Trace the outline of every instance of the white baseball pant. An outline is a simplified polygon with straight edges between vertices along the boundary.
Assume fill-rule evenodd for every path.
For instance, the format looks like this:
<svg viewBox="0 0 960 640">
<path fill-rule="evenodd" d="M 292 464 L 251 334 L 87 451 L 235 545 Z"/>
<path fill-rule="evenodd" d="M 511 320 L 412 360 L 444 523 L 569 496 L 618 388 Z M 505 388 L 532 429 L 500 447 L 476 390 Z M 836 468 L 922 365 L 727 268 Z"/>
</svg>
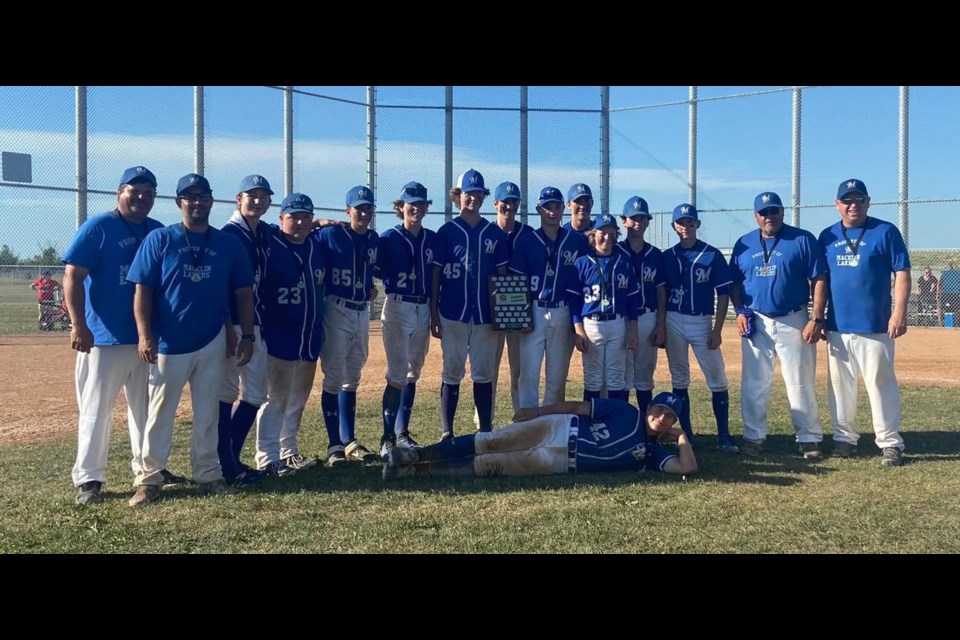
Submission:
<svg viewBox="0 0 960 640">
<path fill-rule="evenodd" d="M 91 348 L 90 353 L 78 353 L 75 368 L 76 391 L 79 413 L 77 458 L 72 470 L 72 479 L 75 486 L 91 481 L 105 483 L 108 458 L 112 413 L 118 392 L 123 388 L 127 404 L 127 423 L 132 455 L 131 468 L 135 477 L 140 474 L 143 437 L 148 417 L 148 394 L 147 387 L 150 365 L 140 360 L 137 345 L 111 345 Z"/>
<path fill-rule="evenodd" d="M 881 449 L 889 447 L 904 448 L 904 444 L 899 432 L 901 417 L 900 392 L 894 369 L 895 341 L 884 333 L 865 334 L 828 332 L 827 337 L 828 367 L 828 398 L 834 432 L 834 440 L 854 444 L 858 442 L 859 436 L 856 429 L 856 417 L 858 397 L 858 376 L 862 377 L 870 402 L 876 445 Z"/>
<path fill-rule="evenodd" d="M 185 386 L 189 381 L 193 414 L 192 434 L 190 455 L 193 478 L 198 484 L 223 479 L 217 448 L 218 438 L 219 401 L 209 390 L 221 388 L 225 368 L 226 350 L 225 330 L 221 329 L 216 338 L 197 351 L 185 354 L 159 354 L 157 363 L 150 365 L 149 386 L 149 411 L 143 443 L 143 468 L 135 484 L 163 485 L 162 470 L 166 468 L 172 446 L 176 412 Z"/>
<path fill-rule="evenodd" d="M 341 391 L 355 391 L 359 385 L 363 368 L 368 358 L 370 312 L 365 308 L 356 311 L 337 305 L 337 296 L 327 296 L 325 303 L 324 332 L 324 341 L 321 351 L 321 367 L 324 377 L 322 387 L 325 392 L 337 394 Z"/>
<path fill-rule="evenodd" d="M 566 473 L 571 470 L 570 447 L 571 427 L 576 418 L 568 414 L 556 414 L 538 417 L 521 423 L 512 423 L 490 432 L 475 434 L 475 456 L 473 460 L 474 471 L 476 476 L 512 476 L 545 475 Z"/>
<path fill-rule="evenodd" d="M 625 374 L 626 351 L 625 340 L 628 326 L 623 318 L 599 321 L 583 318 L 584 331 L 589 341 L 587 348 L 582 354 L 582 364 L 584 379 L 584 389 L 590 391 L 600 391 L 604 388 L 615 391 L 623 390 L 625 386 Z"/>
<path fill-rule="evenodd" d="M 387 362 L 386 379 L 392 386 L 403 388 L 408 382 L 414 383 L 418 381 L 430 345 L 430 315 L 429 304 L 419 304 L 396 299 L 393 294 L 388 294 L 384 302 L 381 315 L 383 343 Z"/>
<path fill-rule="evenodd" d="M 260 326 L 254 326 L 254 332 L 255 336 L 254 351 L 250 362 L 242 367 L 237 367 L 235 359 L 230 359 L 225 362 L 224 381 L 220 391 L 219 401 L 224 403 L 233 404 L 238 398 L 243 401 L 254 406 L 260 406 L 265 402 L 267 395 L 267 351 L 261 338 Z M 240 325 L 234 325 L 234 329 L 238 342 L 242 331 Z"/>
<path fill-rule="evenodd" d="M 299 453 L 297 439 L 303 413 L 313 387 L 317 365 L 317 361 L 293 360 L 285 360 L 267 355 L 268 373 L 268 389 L 266 402 L 261 406 L 257 416 L 257 450 L 255 458 L 258 468 L 265 469 L 272 463 Z"/>
<path fill-rule="evenodd" d="M 533 407 L 540 406 L 539 397 L 541 370 L 545 367 L 544 395 L 542 405 L 548 405 L 564 401 L 567 376 L 574 346 L 574 336 L 569 307 L 546 308 L 535 304 L 533 308 L 533 332 L 519 335 L 520 362 L 519 399 L 520 407 Z"/>
<path fill-rule="evenodd" d="M 693 350 L 708 387 L 715 392 L 728 390 L 728 383 L 721 349 L 709 349 L 707 345 L 713 325 L 714 316 L 697 316 L 668 311 L 666 315 L 666 350 L 673 387 L 677 389 L 688 389 L 690 384 L 689 347 Z"/>
<path fill-rule="evenodd" d="M 656 312 L 649 311 L 638 317 L 638 345 L 634 352 L 626 354 L 625 369 L 625 390 L 632 388 L 643 391 L 649 391 L 654 389 L 654 375 L 657 363 L 658 353 L 658 348 L 651 343 L 651 338 L 656 326 Z M 629 330 L 629 319 L 625 318 L 626 330 Z"/>
<path fill-rule="evenodd" d="M 490 324 L 475 324 L 471 322 L 466 323 L 441 317 L 442 336 L 441 343 L 443 361 L 442 382 L 451 385 L 459 385 L 465 376 L 467 358 L 469 354 L 472 382 L 483 383 L 491 382 L 495 368 L 496 350 L 496 336 Z"/>
<path fill-rule="evenodd" d="M 768 432 L 767 415 L 775 368 L 775 359 L 779 356 L 793 426 L 796 434 L 796 441 L 802 443 L 823 441 L 823 434 L 818 412 L 815 377 L 816 361 L 816 345 L 804 343 L 802 332 L 808 321 L 807 310 L 802 310 L 776 318 L 756 313 L 754 319 L 755 333 L 750 339 L 741 338 L 742 367 L 741 410 L 744 427 L 744 438 L 750 440 L 764 440 Z"/>
</svg>

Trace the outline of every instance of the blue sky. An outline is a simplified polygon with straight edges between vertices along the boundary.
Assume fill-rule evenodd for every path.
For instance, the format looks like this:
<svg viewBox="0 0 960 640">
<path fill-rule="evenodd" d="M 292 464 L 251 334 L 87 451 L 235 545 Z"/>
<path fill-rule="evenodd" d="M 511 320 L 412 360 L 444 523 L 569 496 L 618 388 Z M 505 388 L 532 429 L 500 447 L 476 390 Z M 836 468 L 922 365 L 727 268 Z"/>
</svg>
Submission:
<svg viewBox="0 0 960 640">
<path fill-rule="evenodd" d="M 775 190 L 789 203 L 791 195 L 791 92 L 712 100 L 784 87 L 699 86 L 698 205 L 703 212 L 702 238 L 724 248 L 756 226 L 749 210 L 758 191 Z M 816 232 L 838 219 L 832 204 L 838 182 L 851 176 L 865 180 L 873 198 L 872 215 L 896 222 L 898 190 L 897 87 L 815 87 L 803 92 L 801 226 Z M 111 193 L 90 196 L 89 215 L 113 208 L 118 177 L 126 167 L 142 163 L 158 174 L 160 196 L 172 196 L 177 178 L 193 170 L 193 88 L 143 87 L 89 87 L 89 188 Z M 656 106 L 687 100 L 687 86 L 629 87 L 611 86 L 611 209 L 616 213 L 632 194 L 646 198 L 655 212 L 666 212 L 687 199 L 687 104 Z M 273 183 L 277 204 L 284 195 L 282 93 L 266 87 L 207 87 L 205 94 L 206 144 L 205 172 L 218 200 L 211 218 L 216 225 L 226 223 L 239 180 L 249 173 L 262 173 Z M 366 87 L 297 87 L 340 100 L 295 97 L 294 189 L 308 194 L 333 217 L 343 216 L 343 195 L 352 185 L 366 183 L 366 109 L 346 101 L 365 102 Z M 73 87 L 0 87 L 0 151 L 32 154 L 34 183 L 67 188 L 75 184 Z M 389 205 L 405 182 L 416 179 L 429 187 L 434 212 L 444 211 L 444 113 L 438 109 L 398 109 L 382 106 L 377 113 L 379 227 L 394 224 Z M 489 109 L 519 106 L 520 87 L 458 87 L 454 88 L 454 105 L 479 108 L 454 114 L 454 175 L 472 166 L 483 173 L 490 189 L 503 180 L 519 181 L 519 114 Z M 960 159 L 960 87 L 912 87 L 910 97 L 910 199 L 960 200 L 957 175 Z M 541 186 L 554 185 L 564 190 L 580 180 L 594 187 L 599 212 L 600 125 L 597 113 L 532 113 L 529 118 L 529 209 Z M 0 186 L 1 241 L 26 258 L 50 242 L 64 250 L 75 231 L 75 194 Z M 909 238 L 911 248 L 960 248 L 957 202 L 911 204 Z M 600 87 L 531 87 L 528 96 L 530 109 L 600 109 Z M 443 86 L 378 86 L 380 105 L 443 106 Z M 648 238 L 662 247 L 676 242 L 667 215 L 657 215 Z M 179 218 L 172 198 L 160 198 L 151 215 L 168 224 Z M 438 227 L 444 216 L 435 215 L 428 226 Z M 492 197 L 482 210 L 492 214 Z"/>
</svg>

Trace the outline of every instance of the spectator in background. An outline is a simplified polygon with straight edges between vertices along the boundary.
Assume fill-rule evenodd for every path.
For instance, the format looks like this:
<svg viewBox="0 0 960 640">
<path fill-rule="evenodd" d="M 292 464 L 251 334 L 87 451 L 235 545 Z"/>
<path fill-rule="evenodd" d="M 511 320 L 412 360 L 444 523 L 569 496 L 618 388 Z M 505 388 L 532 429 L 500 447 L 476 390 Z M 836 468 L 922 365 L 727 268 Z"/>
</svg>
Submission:
<svg viewBox="0 0 960 640">
<path fill-rule="evenodd" d="M 38 329 L 41 331 L 52 329 L 52 320 L 59 307 L 60 297 L 62 290 L 61 284 L 52 278 L 50 269 L 42 272 L 40 278 L 33 282 L 30 286 L 32 290 L 36 291 L 38 303 Z"/>
<path fill-rule="evenodd" d="M 941 324 L 939 316 L 940 312 L 939 305 L 939 283 L 936 277 L 932 275 L 930 267 L 925 267 L 920 278 L 918 278 L 918 313 L 920 317 L 917 324 L 925 324 L 923 319 L 927 317 L 927 314 L 936 313 L 937 319 L 937 325 Z"/>
</svg>

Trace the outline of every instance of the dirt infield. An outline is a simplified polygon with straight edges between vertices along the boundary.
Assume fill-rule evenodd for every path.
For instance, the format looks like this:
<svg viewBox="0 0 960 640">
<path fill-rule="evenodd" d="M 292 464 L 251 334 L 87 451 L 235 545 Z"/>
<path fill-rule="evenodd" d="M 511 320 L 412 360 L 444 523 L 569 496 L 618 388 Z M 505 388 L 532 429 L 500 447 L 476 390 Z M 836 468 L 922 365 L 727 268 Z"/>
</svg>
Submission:
<svg viewBox="0 0 960 640">
<path fill-rule="evenodd" d="M 76 432 L 77 410 L 74 382 L 74 354 L 69 347 L 69 334 L 0 336 L 0 446 L 63 437 Z M 897 341 L 897 371 L 901 384 L 919 386 L 942 386 L 960 388 L 960 330 L 915 327 Z M 382 396 L 385 363 L 378 321 L 371 325 L 371 352 L 359 393 L 361 401 L 369 401 Z M 732 325 L 725 327 L 723 350 L 730 380 L 739 380 L 740 362 L 739 340 Z M 420 387 L 439 391 L 441 366 L 439 341 L 433 339 Z M 657 381 L 670 380 L 665 359 L 662 352 L 656 376 Z M 574 355 L 569 378 L 578 380 L 581 376 L 579 356 Z M 124 419 L 125 405 L 121 400 L 114 411 L 115 424 Z M 319 402 L 321 374 L 318 370 L 313 396 L 311 404 Z M 825 380 L 824 357 L 821 351 L 818 377 Z M 501 380 L 507 378 L 507 359 L 503 358 Z M 189 406 L 186 400 L 181 406 L 180 413 L 189 414 Z M 697 367 L 693 366 L 693 379 L 702 379 Z M 500 393 L 509 392 L 501 384 Z"/>
</svg>

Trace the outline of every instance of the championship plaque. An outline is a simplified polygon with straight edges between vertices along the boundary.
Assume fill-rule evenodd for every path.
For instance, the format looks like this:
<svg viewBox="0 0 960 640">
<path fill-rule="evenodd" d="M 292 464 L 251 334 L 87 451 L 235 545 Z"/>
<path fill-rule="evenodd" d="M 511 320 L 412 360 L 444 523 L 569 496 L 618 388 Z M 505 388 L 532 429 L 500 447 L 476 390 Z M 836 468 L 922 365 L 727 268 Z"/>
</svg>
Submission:
<svg viewBox="0 0 960 640">
<path fill-rule="evenodd" d="M 498 331 L 518 331 L 533 327 L 532 305 L 528 277 L 523 274 L 510 274 L 508 275 L 494 275 L 489 278 L 490 301 L 493 330 Z"/>
</svg>

